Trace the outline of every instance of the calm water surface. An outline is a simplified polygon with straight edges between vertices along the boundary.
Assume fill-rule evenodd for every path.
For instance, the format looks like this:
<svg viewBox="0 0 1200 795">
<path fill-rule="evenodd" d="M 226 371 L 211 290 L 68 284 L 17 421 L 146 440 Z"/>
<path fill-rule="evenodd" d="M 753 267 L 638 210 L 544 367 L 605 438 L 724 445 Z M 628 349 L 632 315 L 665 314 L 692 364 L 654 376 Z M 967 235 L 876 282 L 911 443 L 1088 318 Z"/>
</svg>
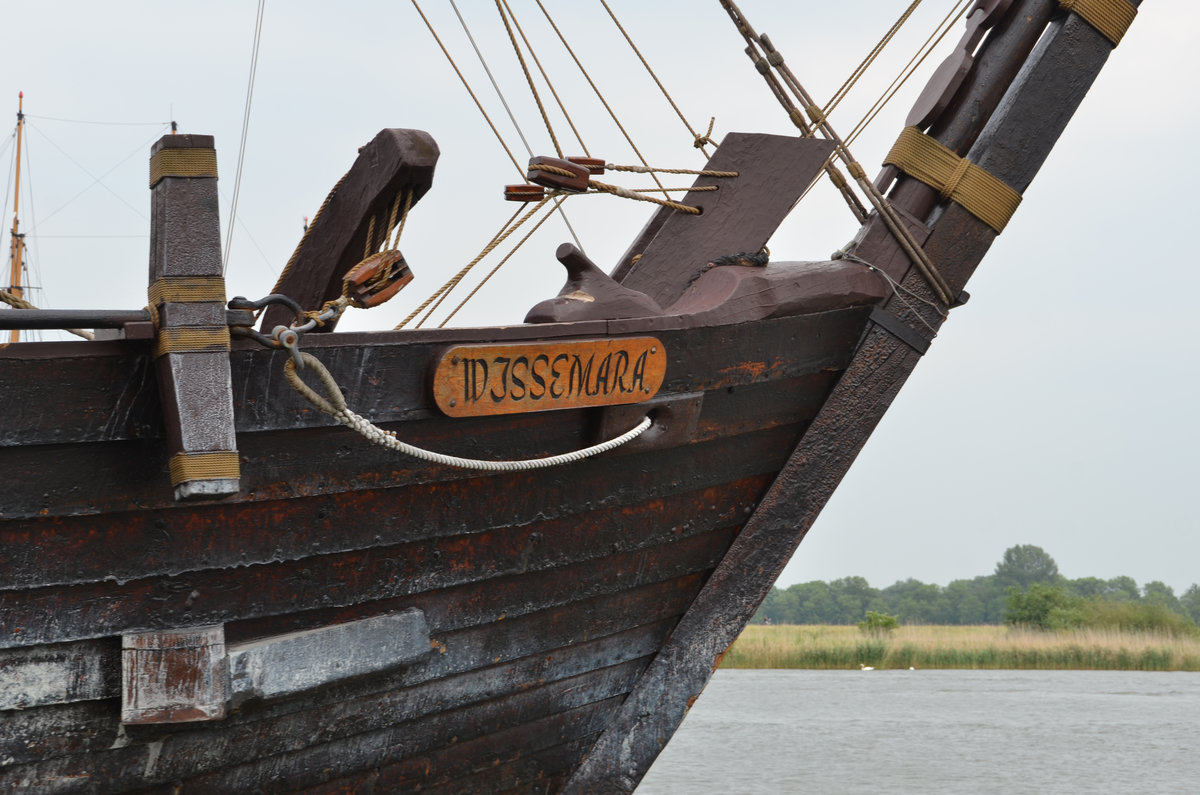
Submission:
<svg viewBox="0 0 1200 795">
<path fill-rule="evenodd" d="M 843 793 L 911 792 L 932 793 L 1200 793 L 1200 674 L 1070 671 L 769 671 L 719 670 L 677 733 L 638 788 L 637 795 L 708 792 L 767 793 L 790 792 Z"/>
</svg>

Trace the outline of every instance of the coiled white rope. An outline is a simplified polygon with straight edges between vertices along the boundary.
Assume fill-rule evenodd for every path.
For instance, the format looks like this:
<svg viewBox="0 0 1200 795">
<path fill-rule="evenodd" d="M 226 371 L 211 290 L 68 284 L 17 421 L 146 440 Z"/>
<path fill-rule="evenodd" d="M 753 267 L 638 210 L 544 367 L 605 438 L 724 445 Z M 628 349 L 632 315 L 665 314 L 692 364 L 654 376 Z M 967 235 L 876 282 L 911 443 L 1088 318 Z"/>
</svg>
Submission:
<svg viewBox="0 0 1200 795">
<path fill-rule="evenodd" d="M 284 367 L 287 381 L 315 407 L 361 435 L 371 443 L 430 462 L 467 469 L 495 471 L 519 471 L 551 467 L 578 461 L 616 448 L 639 436 L 651 426 L 652 420 L 648 415 L 634 428 L 615 438 L 590 447 L 558 455 L 533 459 L 493 461 L 452 456 L 428 450 L 400 441 L 393 432 L 385 430 L 347 408 L 344 397 L 331 375 L 320 361 L 308 353 L 300 352 L 300 356 L 306 367 L 316 372 L 325 389 L 328 399 L 305 384 L 297 371 L 294 359 L 288 359 Z"/>
</svg>

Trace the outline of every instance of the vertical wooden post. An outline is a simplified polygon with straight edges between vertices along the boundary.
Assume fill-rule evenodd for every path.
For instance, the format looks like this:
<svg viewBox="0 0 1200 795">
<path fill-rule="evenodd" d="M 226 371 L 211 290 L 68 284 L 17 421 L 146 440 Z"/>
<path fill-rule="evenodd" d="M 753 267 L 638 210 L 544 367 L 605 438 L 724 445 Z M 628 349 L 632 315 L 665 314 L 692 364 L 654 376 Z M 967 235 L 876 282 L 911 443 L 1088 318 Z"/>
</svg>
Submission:
<svg viewBox="0 0 1200 795">
<path fill-rule="evenodd" d="M 152 207 L 149 302 L 157 323 L 155 353 L 159 388 L 165 414 L 171 480 L 178 500 L 236 494 L 240 483 L 234 426 L 229 355 L 229 333 L 225 317 L 225 291 L 220 253 L 216 158 L 212 135 L 166 135 L 153 146 L 150 167 Z"/>
</svg>

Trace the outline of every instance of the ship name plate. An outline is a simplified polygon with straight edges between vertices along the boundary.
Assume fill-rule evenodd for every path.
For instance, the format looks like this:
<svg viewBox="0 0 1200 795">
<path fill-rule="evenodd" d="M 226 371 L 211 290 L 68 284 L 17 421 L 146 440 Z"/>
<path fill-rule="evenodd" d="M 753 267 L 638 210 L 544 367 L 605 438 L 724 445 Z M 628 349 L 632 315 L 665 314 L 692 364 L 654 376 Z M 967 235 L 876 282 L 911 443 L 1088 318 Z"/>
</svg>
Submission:
<svg viewBox="0 0 1200 795">
<path fill-rule="evenodd" d="M 442 411 L 454 418 L 636 403 L 654 398 L 663 381 L 667 360 L 663 344 L 654 337 L 639 337 L 514 344 L 460 345 L 450 349 L 441 357 L 433 377 L 434 400 Z"/>
</svg>

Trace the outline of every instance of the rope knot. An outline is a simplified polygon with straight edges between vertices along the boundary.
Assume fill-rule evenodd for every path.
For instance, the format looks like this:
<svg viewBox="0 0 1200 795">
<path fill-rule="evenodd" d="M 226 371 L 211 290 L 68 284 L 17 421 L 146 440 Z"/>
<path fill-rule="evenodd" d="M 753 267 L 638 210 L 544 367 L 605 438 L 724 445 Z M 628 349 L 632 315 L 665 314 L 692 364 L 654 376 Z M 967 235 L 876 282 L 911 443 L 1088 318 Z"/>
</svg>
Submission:
<svg viewBox="0 0 1200 795">
<path fill-rule="evenodd" d="M 940 191 L 941 198 L 944 200 L 950 199 L 956 189 L 972 163 L 967 158 L 963 157 L 956 164 L 953 171 Z"/>
<path fill-rule="evenodd" d="M 703 135 L 699 134 L 694 134 L 694 148 L 701 149 L 706 145 L 714 143 L 713 142 L 710 137 L 713 131 L 716 118 L 711 116 L 707 131 Z"/>
</svg>

